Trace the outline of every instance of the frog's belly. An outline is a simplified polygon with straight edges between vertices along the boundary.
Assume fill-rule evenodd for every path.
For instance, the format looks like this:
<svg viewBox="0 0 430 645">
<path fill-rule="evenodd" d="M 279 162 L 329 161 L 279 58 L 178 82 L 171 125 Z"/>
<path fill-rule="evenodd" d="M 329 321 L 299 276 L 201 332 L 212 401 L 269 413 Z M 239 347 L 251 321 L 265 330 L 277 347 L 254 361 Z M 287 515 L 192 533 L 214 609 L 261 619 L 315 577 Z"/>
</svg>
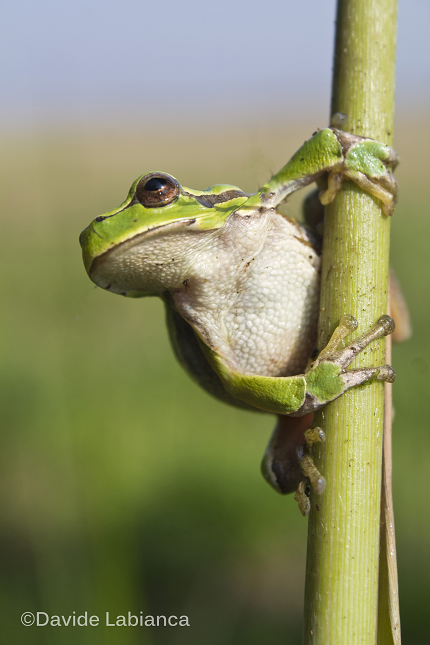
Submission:
<svg viewBox="0 0 430 645">
<path fill-rule="evenodd" d="M 316 252 L 297 238 L 280 234 L 275 230 L 272 237 L 252 264 L 251 270 L 247 277 L 246 288 L 226 315 L 224 321 L 229 343 L 238 364 L 243 371 L 262 375 L 283 376 L 299 374 L 303 371 L 312 352 L 315 347 L 319 300 L 320 260 Z"/>
</svg>

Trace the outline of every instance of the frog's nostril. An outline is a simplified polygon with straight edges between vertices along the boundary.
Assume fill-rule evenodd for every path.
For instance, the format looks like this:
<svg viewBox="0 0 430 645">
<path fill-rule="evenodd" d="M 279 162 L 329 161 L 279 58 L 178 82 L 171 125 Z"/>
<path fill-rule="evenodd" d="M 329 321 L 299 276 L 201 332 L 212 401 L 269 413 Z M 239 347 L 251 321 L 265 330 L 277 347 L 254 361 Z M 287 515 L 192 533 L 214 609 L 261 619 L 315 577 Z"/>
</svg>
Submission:
<svg viewBox="0 0 430 645">
<path fill-rule="evenodd" d="M 105 220 L 107 218 L 104 216 L 99 216 L 95 218 L 95 221 L 100 222 Z"/>
</svg>

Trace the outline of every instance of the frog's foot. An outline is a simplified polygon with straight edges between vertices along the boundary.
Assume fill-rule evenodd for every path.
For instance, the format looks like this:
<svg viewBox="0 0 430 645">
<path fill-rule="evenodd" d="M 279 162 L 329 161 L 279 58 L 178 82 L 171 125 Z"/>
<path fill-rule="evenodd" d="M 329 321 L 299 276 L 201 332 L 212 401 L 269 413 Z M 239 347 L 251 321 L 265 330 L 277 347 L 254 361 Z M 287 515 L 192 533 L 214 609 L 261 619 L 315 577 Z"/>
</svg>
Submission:
<svg viewBox="0 0 430 645">
<path fill-rule="evenodd" d="M 397 183 L 389 169 L 395 167 L 399 162 L 399 156 L 392 148 L 375 140 L 358 136 L 332 128 L 342 148 L 343 156 L 343 161 L 330 170 L 328 177 L 328 188 L 320 194 L 321 203 L 326 205 L 332 202 L 344 179 L 349 179 L 353 181 L 364 190 L 378 198 L 382 201 L 382 210 L 387 215 L 391 215 L 395 206 L 397 194 Z"/>
<path fill-rule="evenodd" d="M 304 414 L 320 408 L 326 403 L 335 399 L 352 387 L 374 380 L 393 382 L 395 378 L 393 368 L 389 365 L 373 367 L 367 367 L 350 370 L 345 370 L 356 356 L 372 342 L 377 339 L 392 333 L 395 327 L 394 320 L 389 316 L 385 315 L 381 316 L 372 328 L 343 349 L 338 349 L 340 342 L 350 333 L 357 328 L 357 321 L 351 316 L 345 315 L 341 320 L 327 345 L 307 371 L 305 375 L 306 381 L 306 399 L 304 404 L 300 409 L 299 414 Z"/>
<path fill-rule="evenodd" d="M 306 444 L 297 449 L 297 455 L 298 461 L 303 478 L 300 482 L 295 493 L 294 499 L 298 504 L 300 512 L 305 516 L 310 512 L 310 503 L 309 494 L 311 485 L 317 495 L 321 495 L 324 491 L 326 486 L 326 481 L 317 468 L 312 457 L 312 446 L 314 442 L 325 442 L 325 433 L 321 428 L 317 427 L 305 431 L 304 435 L 306 440 Z"/>
<path fill-rule="evenodd" d="M 307 444 L 302 449 L 297 451 L 300 468 L 304 477 L 308 478 L 316 494 L 320 495 L 324 492 L 326 485 L 326 481 L 315 465 L 312 454 L 312 446 L 314 442 L 325 442 L 325 433 L 321 428 L 317 427 L 317 428 L 310 429 L 305 432 L 305 437 Z"/>
</svg>

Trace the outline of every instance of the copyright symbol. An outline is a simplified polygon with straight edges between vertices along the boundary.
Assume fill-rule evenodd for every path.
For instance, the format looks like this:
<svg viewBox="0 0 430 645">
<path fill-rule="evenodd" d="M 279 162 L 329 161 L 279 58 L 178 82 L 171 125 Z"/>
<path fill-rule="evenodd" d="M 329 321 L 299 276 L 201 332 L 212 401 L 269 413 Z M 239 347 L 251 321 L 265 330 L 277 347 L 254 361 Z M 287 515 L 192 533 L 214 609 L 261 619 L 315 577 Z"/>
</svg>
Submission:
<svg viewBox="0 0 430 645">
<path fill-rule="evenodd" d="M 26 612 L 22 614 L 21 619 L 22 624 L 26 626 L 30 626 L 34 624 L 35 618 L 34 614 L 30 612 Z"/>
</svg>

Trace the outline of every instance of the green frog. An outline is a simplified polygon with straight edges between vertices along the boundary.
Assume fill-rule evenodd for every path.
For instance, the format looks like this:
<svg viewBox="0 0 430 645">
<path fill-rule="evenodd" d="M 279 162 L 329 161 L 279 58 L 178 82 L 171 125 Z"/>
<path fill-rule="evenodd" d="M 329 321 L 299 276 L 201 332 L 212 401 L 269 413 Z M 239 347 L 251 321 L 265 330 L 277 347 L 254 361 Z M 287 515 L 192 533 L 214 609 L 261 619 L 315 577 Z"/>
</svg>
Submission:
<svg viewBox="0 0 430 645">
<path fill-rule="evenodd" d="M 383 314 L 367 332 L 340 350 L 340 342 L 358 327 L 353 316 L 344 315 L 327 346 L 315 357 L 320 281 L 320 240 L 314 232 L 279 213 L 276 209 L 292 192 L 315 181 L 325 183 L 318 197 L 323 206 L 333 201 L 345 178 L 381 200 L 384 215 L 392 215 L 398 190 L 392 172 L 399 159 L 388 145 L 331 127 L 317 131 L 257 193 L 251 195 L 229 184 L 217 184 L 205 190 L 188 189 L 166 172 L 146 172 L 134 182 L 125 201 L 117 208 L 94 219 L 80 237 L 86 271 L 94 283 L 109 292 L 130 297 L 157 295 L 164 301 L 172 346 L 181 364 L 198 383 L 219 399 L 240 407 L 277 414 L 280 418 L 263 460 L 263 476 L 281 494 L 295 491 L 303 514 L 308 513 L 307 482 L 320 494 L 326 483 L 313 463 L 309 448 L 313 441 L 325 440 L 322 431 L 310 428 L 314 411 L 340 396 L 350 388 L 376 379 L 392 382 L 395 374 L 389 364 L 349 370 L 349 363 L 371 342 L 394 331 L 394 320 Z"/>
</svg>

